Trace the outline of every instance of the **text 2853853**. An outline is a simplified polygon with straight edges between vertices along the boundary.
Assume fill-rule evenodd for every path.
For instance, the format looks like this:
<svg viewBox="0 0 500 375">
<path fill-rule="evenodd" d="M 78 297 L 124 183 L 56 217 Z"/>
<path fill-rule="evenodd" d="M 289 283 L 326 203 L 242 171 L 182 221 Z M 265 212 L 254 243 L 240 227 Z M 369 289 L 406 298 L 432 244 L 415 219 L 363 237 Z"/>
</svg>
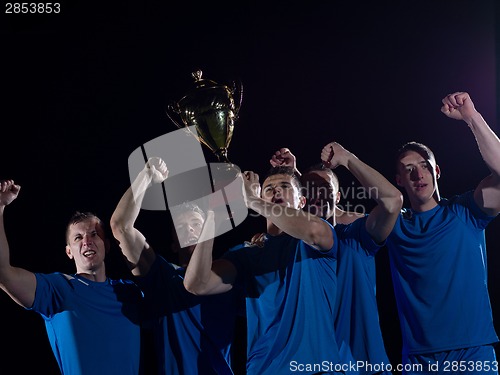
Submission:
<svg viewBox="0 0 500 375">
<path fill-rule="evenodd" d="M 37 2 L 15 3 L 9 3 L 9 2 L 5 4 L 5 13 L 8 14 L 50 14 L 52 13 L 57 14 L 61 12 L 61 3 L 47 3 Z"/>
</svg>

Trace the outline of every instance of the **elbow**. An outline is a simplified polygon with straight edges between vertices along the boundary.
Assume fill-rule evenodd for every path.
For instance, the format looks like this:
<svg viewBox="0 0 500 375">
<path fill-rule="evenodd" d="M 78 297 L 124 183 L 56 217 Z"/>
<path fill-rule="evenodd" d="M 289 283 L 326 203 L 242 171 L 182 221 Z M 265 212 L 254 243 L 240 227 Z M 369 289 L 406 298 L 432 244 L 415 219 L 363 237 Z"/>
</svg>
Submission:
<svg viewBox="0 0 500 375">
<path fill-rule="evenodd" d="M 184 276 L 183 283 L 185 289 L 190 293 L 196 295 L 203 295 L 207 293 L 208 282 L 196 272 L 192 272 L 195 270 L 190 270 L 189 265 Z"/>
<path fill-rule="evenodd" d="M 398 190 L 397 193 L 396 193 L 391 196 L 384 198 L 381 199 L 381 206 L 383 206 L 386 211 L 391 214 L 399 214 L 403 206 L 403 196 Z"/>
<path fill-rule="evenodd" d="M 330 226 L 317 217 L 313 217 L 313 221 L 310 228 L 308 235 L 307 234 L 308 239 L 304 240 L 308 243 L 316 245 L 323 243 L 325 238 L 328 236 L 330 237 L 332 236 Z"/>
<path fill-rule="evenodd" d="M 203 284 L 196 282 L 194 282 L 186 278 L 184 278 L 183 284 L 185 289 L 190 293 L 198 296 L 207 294 L 203 287 Z"/>
<path fill-rule="evenodd" d="M 112 233 L 115 237 L 118 236 L 120 237 L 129 230 L 125 222 L 113 216 L 112 215 L 110 222 L 110 228 L 112 232 Z"/>
<path fill-rule="evenodd" d="M 123 231 L 123 223 L 121 223 L 121 221 L 114 216 L 112 216 L 110 220 L 110 228 L 113 233 L 117 233 L 121 231 Z"/>
<path fill-rule="evenodd" d="M 194 295 L 199 295 L 198 292 L 198 290 L 190 283 L 188 283 L 184 280 L 183 284 L 185 289 L 190 293 Z"/>
</svg>

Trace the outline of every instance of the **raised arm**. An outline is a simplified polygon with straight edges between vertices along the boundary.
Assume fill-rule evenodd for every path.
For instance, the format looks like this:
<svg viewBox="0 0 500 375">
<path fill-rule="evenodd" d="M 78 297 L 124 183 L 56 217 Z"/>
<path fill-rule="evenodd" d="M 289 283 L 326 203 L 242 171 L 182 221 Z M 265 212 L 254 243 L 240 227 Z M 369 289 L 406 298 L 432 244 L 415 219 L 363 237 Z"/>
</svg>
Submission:
<svg viewBox="0 0 500 375">
<path fill-rule="evenodd" d="M 500 212 L 500 141 L 498 137 L 487 124 L 480 113 L 476 110 L 472 101 L 468 93 L 464 92 L 456 92 L 446 96 L 442 101 L 443 105 L 440 110 L 448 117 L 458 120 L 462 120 L 466 122 L 474 135 L 483 159 L 490 170 L 491 174 L 482 180 L 476 188 L 474 194 L 474 198 L 476 202 L 487 215 L 494 216 Z"/>
<path fill-rule="evenodd" d="M 291 151 L 287 148 L 281 148 L 275 152 L 270 159 L 270 163 L 272 167 L 285 166 L 292 167 L 297 175 L 301 177 L 301 172 L 297 168 L 295 155 L 291 153 Z"/>
<path fill-rule="evenodd" d="M 231 289 L 236 276 L 236 270 L 232 263 L 223 259 L 213 262 L 213 248 L 215 228 L 214 211 L 208 211 L 202 232 L 199 241 L 196 245 L 191 256 L 184 278 L 184 287 L 190 292 L 198 295 L 217 294 L 226 292 Z"/>
<path fill-rule="evenodd" d="M 113 235 L 119 242 L 119 246 L 127 260 L 129 267 L 134 275 L 143 275 L 147 273 L 156 256 L 153 250 L 147 242 L 144 236 L 134 225 L 140 211 L 146 190 L 153 183 L 161 183 L 168 177 L 168 170 L 162 159 L 154 157 L 149 159 L 144 168 L 138 175 L 131 185 L 127 190 L 120 200 L 112 215 L 110 223 Z"/>
<path fill-rule="evenodd" d="M 309 244 L 323 251 L 329 251 L 333 245 L 333 235 L 330 226 L 323 220 L 316 216 L 302 210 L 306 199 L 298 192 L 301 203 L 298 207 L 294 207 L 286 206 L 263 199 L 260 195 L 259 175 L 251 171 L 247 171 L 242 174 L 244 188 L 245 200 L 247 207 L 251 209 L 268 220 L 268 232 L 272 231 L 272 225 L 293 237 L 300 239 Z"/>
<path fill-rule="evenodd" d="M 4 212 L 6 207 L 16 199 L 20 191 L 20 186 L 15 184 L 13 180 L 0 181 L 0 288 L 4 290 L 16 303 L 23 307 L 28 308 L 32 306 L 35 298 L 36 282 L 36 276 L 31 272 L 21 268 L 11 266 L 10 261 L 10 250 L 5 231 L 4 220 Z"/>
<path fill-rule="evenodd" d="M 342 165 L 350 171 L 358 180 L 365 189 L 369 198 L 373 199 L 377 202 L 377 206 L 371 211 L 366 223 L 366 229 L 376 243 L 382 243 L 388 236 L 391 232 L 402 207 L 403 199 L 401 192 L 377 171 L 359 159 L 336 142 L 331 142 L 324 147 L 321 154 L 322 162 L 330 164 L 331 169 Z"/>
</svg>

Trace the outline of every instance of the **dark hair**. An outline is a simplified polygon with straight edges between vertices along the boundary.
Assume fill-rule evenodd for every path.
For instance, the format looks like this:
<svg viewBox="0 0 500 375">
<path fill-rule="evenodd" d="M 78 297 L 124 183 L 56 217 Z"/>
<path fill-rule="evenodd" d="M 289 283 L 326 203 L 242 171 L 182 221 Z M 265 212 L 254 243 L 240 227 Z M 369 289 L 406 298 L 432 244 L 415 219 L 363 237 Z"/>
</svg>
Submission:
<svg viewBox="0 0 500 375">
<path fill-rule="evenodd" d="M 185 202 L 180 205 L 170 208 L 172 216 L 177 216 L 187 212 L 196 212 L 200 214 L 202 217 L 204 221 L 205 219 L 205 212 L 197 205 L 191 202 Z"/>
<path fill-rule="evenodd" d="M 435 162 L 435 158 L 434 154 L 431 149 L 427 146 L 421 143 L 413 141 L 411 141 L 402 145 L 398 150 L 396 154 L 396 171 L 399 172 L 398 168 L 399 164 L 397 163 L 401 160 L 402 155 L 409 151 L 413 151 L 419 154 L 426 160 L 430 160 Z"/>
<path fill-rule="evenodd" d="M 84 212 L 76 211 L 70 218 L 67 224 L 66 229 L 66 243 L 69 243 L 69 230 L 70 226 L 77 224 L 83 221 L 95 219 L 102 230 L 105 237 L 106 233 L 106 232 L 104 224 L 101 219 L 91 212 Z"/>
<path fill-rule="evenodd" d="M 324 171 L 331 175 L 336 182 L 338 190 L 340 187 L 340 183 L 337 175 L 334 173 L 332 169 L 327 167 L 322 163 L 318 163 L 313 165 L 312 165 L 305 170 L 300 179 L 302 185 L 304 185 L 304 176 L 308 174 L 313 173 L 317 171 Z"/>
<path fill-rule="evenodd" d="M 265 177 L 262 181 L 264 182 L 265 180 L 271 176 L 276 175 L 287 175 L 291 177 L 292 177 L 292 181 L 294 181 L 299 191 L 302 195 L 302 185 L 300 180 L 293 167 L 285 166 L 279 166 L 275 167 L 272 167 L 268 172 Z"/>
</svg>

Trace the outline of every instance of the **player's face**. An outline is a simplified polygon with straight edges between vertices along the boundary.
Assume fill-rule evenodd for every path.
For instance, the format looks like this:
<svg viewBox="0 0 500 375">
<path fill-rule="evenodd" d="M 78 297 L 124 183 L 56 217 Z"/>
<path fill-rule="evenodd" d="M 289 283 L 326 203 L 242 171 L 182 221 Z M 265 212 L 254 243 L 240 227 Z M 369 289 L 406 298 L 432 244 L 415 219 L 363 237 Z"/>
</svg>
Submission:
<svg viewBox="0 0 500 375">
<path fill-rule="evenodd" d="M 304 199 L 299 190 L 297 183 L 293 181 L 293 177 L 285 174 L 278 174 L 267 177 L 262 186 L 262 198 L 267 201 L 288 207 L 291 207 L 297 209 L 301 209 L 304 205 Z"/>
<path fill-rule="evenodd" d="M 423 157 L 420 153 L 413 151 L 407 151 L 400 158 L 398 166 L 398 173 L 396 177 L 397 184 L 404 188 L 413 206 L 417 205 L 421 206 L 434 200 L 434 195 L 436 188 L 435 175 L 439 173 L 438 167 L 433 167 L 433 162 Z"/>
<path fill-rule="evenodd" d="M 106 251 L 106 248 L 104 240 L 104 232 L 96 219 L 92 218 L 93 219 L 84 220 L 78 223 L 70 225 L 68 232 L 68 243 L 66 247 L 66 253 L 70 259 L 74 259 L 78 273 L 90 273 L 103 265 Z"/>
<path fill-rule="evenodd" d="M 306 201 L 305 209 L 312 214 L 326 219 L 334 214 L 334 210 L 339 198 L 338 189 L 336 182 L 332 175 L 325 171 L 313 171 L 302 176 L 302 183 L 304 187 L 307 200 Z"/>
<path fill-rule="evenodd" d="M 179 241 L 180 247 L 185 247 L 191 245 L 196 244 L 201 234 L 202 228 L 203 228 L 204 220 L 201 214 L 197 212 L 193 211 L 188 211 L 180 214 L 176 217 L 175 222 L 175 228 Z"/>
</svg>

